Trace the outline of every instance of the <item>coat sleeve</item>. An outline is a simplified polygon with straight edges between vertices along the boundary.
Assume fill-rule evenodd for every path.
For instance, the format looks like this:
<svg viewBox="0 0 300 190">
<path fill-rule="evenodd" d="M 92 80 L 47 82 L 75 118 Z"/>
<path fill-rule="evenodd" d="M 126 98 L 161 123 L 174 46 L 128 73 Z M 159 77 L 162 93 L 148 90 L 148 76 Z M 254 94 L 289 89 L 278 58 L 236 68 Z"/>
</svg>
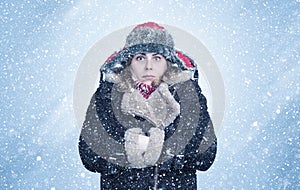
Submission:
<svg viewBox="0 0 300 190">
<path fill-rule="evenodd" d="M 217 139 L 214 130 L 213 124 L 207 109 L 207 101 L 205 97 L 202 93 L 201 89 L 198 84 L 197 81 L 193 81 L 195 87 L 197 91 L 201 109 L 200 113 L 200 117 L 197 128 L 193 137 L 190 143 L 186 148 L 184 161 L 185 163 L 184 168 L 192 168 L 197 170 L 204 171 L 208 170 L 213 163 L 215 159 L 217 150 Z"/>
<path fill-rule="evenodd" d="M 82 127 L 78 145 L 79 153 L 82 162 L 85 168 L 92 172 L 95 172 L 103 174 L 111 174 L 115 172 L 121 168 L 114 163 L 108 162 L 105 158 L 105 154 L 99 155 L 99 151 L 103 153 L 103 150 L 110 145 L 112 145 L 111 143 L 106 141 L 107 137 L 105 136 L 106 132 L 101 121 L 99 120 L 99 116 L 97 113 L 96 102 L 97 93 L 100 93 L 103 89 L 105 90 L 110 89 L 102 85 L 98 88 L 96 92 L 92 98 L 89 106 L 86 113 L 86 117 Z M 103 111 L 100 116 L 106 115 Z M 104 102 L 100 102 L 101 103 L 104 107 Z M 106 100 L 105 97 L 101 99 L 103 99 Z"/>
<path fill-rule="evenodd" d="M 103 159 L 92 150 L 87 144 L 84 140 L 82 136 L 80 136 L 78 147 L 79 149 L 79 154 L 82 162 L 86 169 L 87 169 L 92 172 L 96 172 L 101 173 L 105 171 L 106 171 L 107 165 L 107 161 Z"/>
<path fill-rule="evenodd" d="M 196 170 L 205 171 L 209 169 L 213 163 L 215 159 L 217 151 L 217 139 L 213 130 L 212 124 L 211 120 L 203 136 L 202 140 L 200 140 L 199 145 L 197 150 L 189 149 L 191 148 L 186 148 L 184 153 L 182 154 L 185 156 L 176 156 L 172 159 L 172 163 L 170 163 L 174 169 L 178 169 L 179 170 L 183 169 L 190 170 Z M 166 164 L 164 164 L 165 168 Z"/>
<path fill-rule="evenodd" d="M 215 159 L 217 150 L 217 139 L 214 132 L 213 126 L 211 120 L 210 120 L 208 125 L 205 131 L 199 146 L 197 150 L 196 151 L 186 152 L 184 160 L 184 167 L 190 169 L 194 169 L 202 171 L 205 171 L 209 169 L 213 163 Z"/>
<path fill-rule="evenodd" d="M 82 136 L 80 136 L 79 141 L 78 147 L 79 149 L 79 154 L 82 162 L 85 168 L 92 172 L 94 172 L 104 174 L 112 174 L 117 173 L 117 172 L 120 168 L 114 164 L 111 163 L 102 158 L 94 152 L 90 146 L 85 142 Z"/>
<path fill-rule="evenodd" d="M 208 170 L 213 163 L 215 159 L 217 150 L 217 139 L 214 130 L 213 124 L 210 118 L 209 114 L 207 110 L 207 102 L 205 97 L 202 93 L 197 81 L 193 81 L 194 86 L 197 92 L 200 104 L 200 115 L 198 123 L 197 128 L 192 138 L 188 144 L 187 144 L 183 153 L 183 157 L 175 157 L 172 164 L 175 169 L 194 169 L 202 171 Z"/>
</svg>

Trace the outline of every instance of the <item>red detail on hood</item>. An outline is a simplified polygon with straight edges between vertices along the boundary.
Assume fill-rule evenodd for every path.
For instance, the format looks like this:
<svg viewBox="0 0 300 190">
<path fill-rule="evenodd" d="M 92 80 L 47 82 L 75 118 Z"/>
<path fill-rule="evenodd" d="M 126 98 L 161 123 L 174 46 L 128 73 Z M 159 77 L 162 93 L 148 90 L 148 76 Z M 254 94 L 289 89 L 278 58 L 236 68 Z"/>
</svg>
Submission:
<svg viewBox="0 0 300 190">
<path fill-rule="evenodd" d="M 189 58 L 181 52 L 177 51 L 176 50 L 176 54 L 178 57 L 179 58 L 184 62 L 186 67 L 190 68 L 194 68 L 194 66 L 191 60 L 189 59 L 191 58 Z"/>
</svg>

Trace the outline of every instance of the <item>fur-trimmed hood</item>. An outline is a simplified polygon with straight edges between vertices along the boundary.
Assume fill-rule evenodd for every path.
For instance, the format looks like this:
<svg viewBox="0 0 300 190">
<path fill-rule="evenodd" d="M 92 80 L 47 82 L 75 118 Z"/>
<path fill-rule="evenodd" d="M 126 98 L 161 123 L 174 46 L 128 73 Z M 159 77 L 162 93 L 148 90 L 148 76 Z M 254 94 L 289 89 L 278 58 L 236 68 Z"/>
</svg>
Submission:
<svg viewBox="0 0 300 190">
<path fill-rule="evenodd" d="M 172 67 L 176 68 L 180 70 L 194 70 L 196 65 L 191 58 L 181 51 L 177 50 L 174 46 L 174 42 L 172 37 L 164 27 L 157 24 L 153 22 L 148 22 L 143 24 L 137 25 L 129 34 L 126 39 L 125 47 L 122 50 L 114 52 L 105 62 L 102 66 L 100 70 L 102 74 L 106 74 L 111 72 L 115 73 L 119 73 L 123 70 L 128 66 L 129 62 L 135 54 L 140 53 L 149 53 L 154 52 L 163 55 L 170 65 Z"/>
</svg>

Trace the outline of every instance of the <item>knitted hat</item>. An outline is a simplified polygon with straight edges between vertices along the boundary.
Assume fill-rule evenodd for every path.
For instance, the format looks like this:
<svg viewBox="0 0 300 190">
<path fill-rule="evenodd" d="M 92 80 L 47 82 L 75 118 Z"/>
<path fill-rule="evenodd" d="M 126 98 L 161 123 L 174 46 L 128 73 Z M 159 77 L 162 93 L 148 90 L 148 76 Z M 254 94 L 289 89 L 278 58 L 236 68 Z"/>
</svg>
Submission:
<svg viewBox="0 0 300 190">
<path fill-rule="evenodd" d="M 118 73 L 124 69 L 128 64 L 129 60 L 137 53 L 157 53 L 163 55 L 170 65 L 178 68 L 182 70 L 192 69 L 196 67 L 192 59 L 187 56 L 183 53 L 179 51 L 175 50 L 172 36 L 168 32 L 164 27 L 157 24 L 153 22 L 149 22 L 141 24 L 137 25 L 129 34 L 126 39 L 126 42 L 124 48 L 118 52 L 116 52 L 109 57 L 102 66 L 101 71 L 103 73 L 111 72 Z"/>
</svg>

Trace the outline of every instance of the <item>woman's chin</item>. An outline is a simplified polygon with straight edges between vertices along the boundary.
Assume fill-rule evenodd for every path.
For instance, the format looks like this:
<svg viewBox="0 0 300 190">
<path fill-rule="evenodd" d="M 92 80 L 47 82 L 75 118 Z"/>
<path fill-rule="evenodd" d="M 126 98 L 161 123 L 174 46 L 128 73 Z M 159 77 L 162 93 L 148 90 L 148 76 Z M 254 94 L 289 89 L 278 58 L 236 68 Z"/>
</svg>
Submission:
<svg viewBox="0 0 300 190">
<path fill-rule="evenodd" d="M 143 82 L 143 83 L 148 85 L 152 85 L 152 81 L 154 80 L 146 80 L 141 82 Z"/>
</svg>

